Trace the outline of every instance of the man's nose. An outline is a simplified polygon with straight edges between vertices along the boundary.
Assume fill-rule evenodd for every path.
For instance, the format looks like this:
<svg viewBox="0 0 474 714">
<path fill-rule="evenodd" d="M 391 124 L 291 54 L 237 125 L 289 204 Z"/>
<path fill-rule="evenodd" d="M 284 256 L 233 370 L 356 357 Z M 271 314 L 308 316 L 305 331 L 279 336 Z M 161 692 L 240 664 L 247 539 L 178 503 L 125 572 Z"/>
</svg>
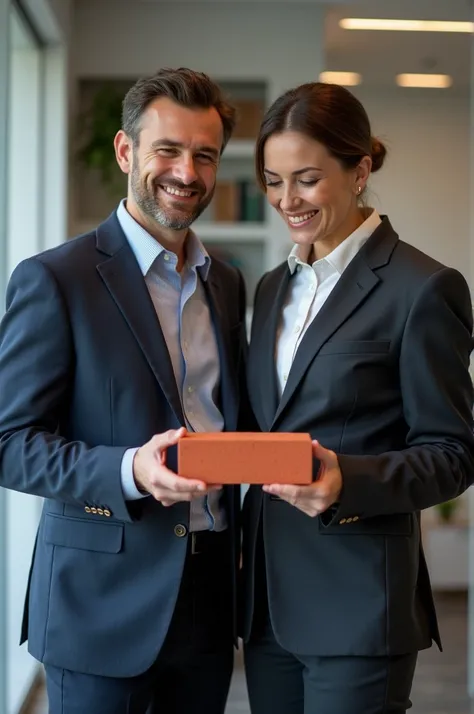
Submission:
<svg viewBox="0 0 474 714">
<path fill-rule="evenodd" d="M 175 178 L 185 185 L 188 185 L 194 182 L 198 179 L 198 175 L 196 171 L 194 160 L 192 157 L 183 157 L 177 162 L 176 162 L 173 170 L 173 174 Z"/>
</svg>

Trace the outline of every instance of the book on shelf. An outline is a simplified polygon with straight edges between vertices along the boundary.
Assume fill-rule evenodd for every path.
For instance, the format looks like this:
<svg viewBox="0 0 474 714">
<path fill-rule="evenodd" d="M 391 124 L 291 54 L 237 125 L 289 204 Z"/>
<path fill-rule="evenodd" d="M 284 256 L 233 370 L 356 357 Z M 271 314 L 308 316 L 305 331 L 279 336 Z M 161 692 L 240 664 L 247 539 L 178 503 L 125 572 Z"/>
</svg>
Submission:
<svg viewBox="0 0 474 714">
<path fill-rule="evenodd" d="M 233 139 L 253 139 L 258 135 L 266 106 L 262 100 L 252 99 L 233 99 L 231 100 L 236 110 L 236 125 L 233 134 Z"/>
<path fill-rule="evenodd" d="M 213 206 L 214 222 L 263 222 L 265 219 L 265 199 L 262 193 L 254 181 L 243 179 L 232 181 L 219 181 L 216 186 Z"/>
</svg>

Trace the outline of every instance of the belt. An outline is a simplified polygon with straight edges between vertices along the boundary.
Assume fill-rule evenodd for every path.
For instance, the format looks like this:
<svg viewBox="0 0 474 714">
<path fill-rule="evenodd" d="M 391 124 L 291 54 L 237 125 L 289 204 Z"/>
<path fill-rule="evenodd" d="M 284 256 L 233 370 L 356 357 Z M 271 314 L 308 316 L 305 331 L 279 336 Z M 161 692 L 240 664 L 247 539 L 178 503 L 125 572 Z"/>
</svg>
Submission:
<svg viewBox="0 0 474 714">
<path fill-rule="evenodd" d="M 191 555 L 195 555 L 213 552 L 219 548 L 225 546 L 228 540 L 228 529 L 221 531 L 205 531 L 191 532 L 188 541 L 188 548 Z"/>
</svg>

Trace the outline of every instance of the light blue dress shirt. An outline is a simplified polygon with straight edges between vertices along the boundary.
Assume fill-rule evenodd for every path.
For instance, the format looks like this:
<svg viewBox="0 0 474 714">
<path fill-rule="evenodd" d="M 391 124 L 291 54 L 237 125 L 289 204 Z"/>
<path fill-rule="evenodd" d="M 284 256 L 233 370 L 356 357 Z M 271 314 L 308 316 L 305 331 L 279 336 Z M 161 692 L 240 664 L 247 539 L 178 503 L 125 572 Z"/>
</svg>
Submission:
<svg viewBox="0 0 474 714">
<path fill-rule="evenodd" d="M 198 432 L 223 431 L 224 419 L 216 404 L 220 378 L 219 356 L 211 317 L 202 281 L 207 280 L 211 260 L 204 247 L 192 231 L 188 232 L 186 240 L 186 262 L 180 274 L 176 269 L 177 257 L 174 253 L 167 251 L 141 226 L 129 214 L 122 199 L 117 211 L 117 217 L 142 272 L 160 323 L 172 364 L 188 430 Z M 190 504 L 190 531 L 222 530 L 228 527 L 219 491 L 195 500 Z M 146 497 L 137 489 L 133 476 L 133 458 L 137 449 L 126 450 L 121 465 L 121 479 L 123 492 L 126 500 L 134 500 Z"/>
</svg>

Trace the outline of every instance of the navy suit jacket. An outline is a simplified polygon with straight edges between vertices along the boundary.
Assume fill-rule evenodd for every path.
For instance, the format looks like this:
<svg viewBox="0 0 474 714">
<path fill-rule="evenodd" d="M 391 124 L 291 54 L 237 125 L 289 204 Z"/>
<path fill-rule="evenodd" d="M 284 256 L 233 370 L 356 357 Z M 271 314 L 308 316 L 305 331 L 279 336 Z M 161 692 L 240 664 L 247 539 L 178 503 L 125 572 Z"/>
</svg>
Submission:
<svg viewBox="0 0 474 714">
<path fill-rule="evenodd" d="M 316 656 L 378 656 L 406 654 L 440 642 L 430 583 L 421 543 L 420 510 L 460 495 L 474 481 L 473 389 L 468 370 L 473 323 L 470 293 L 463 277 L 400 240 L 386 217 L 351 262 L 301 340 L 282 397 L 278 399 L 274 354 L 279 320 L 291 278 L 286 262 L 262 278 L 257 290 L 248 362 L 249 396 L 261 430 L 275 432 L 307 432 L 337 454 L 344 482 L 339 502 L 315 519 L 253 485 L 246 495 L 242 514 L 243 528 L 244 638 L 250 637 L 254 606 L 255 580 L 260 566 L 255 556 L 260 523 L 264 536 L 270 613 L 275 634 L 282 647 L 297 654 Z"/>
<path fill-rule="evenodd" d="M 128 677 L 144 672 L 156 659 L 169 627 L 181 579 L 187 542 L 177 525 L 189 526 L 189 503 L 164 508 L 151 497 L 127 503 L 122 494 L 120 467 L 125 449 L 146 443 L 153 435 L 184 424 L 180 398 L 162 332 L 142 274 L 114 213 L 97 230 L 22 262 L 13 273 L 7 291 L 7 308 L 0 330 L 0 486 L 45 497 L 31 569 L 22 640 L 28 638 L 29 652 L 42 662 L 73 670 L 105 676 Z M 220 405 L 228 431 L 237 430 L 245 357 L 245 288 L 239 271 L 214 259 L 205 285 L 218 344 L 221 374 Z M 239 490 L 227 487 L 224 496 L 231 531 L 234 565 L 237 561 Z M 176 470 L 176 451 L 169 450 L 168 465 Z"/>
</svg>

